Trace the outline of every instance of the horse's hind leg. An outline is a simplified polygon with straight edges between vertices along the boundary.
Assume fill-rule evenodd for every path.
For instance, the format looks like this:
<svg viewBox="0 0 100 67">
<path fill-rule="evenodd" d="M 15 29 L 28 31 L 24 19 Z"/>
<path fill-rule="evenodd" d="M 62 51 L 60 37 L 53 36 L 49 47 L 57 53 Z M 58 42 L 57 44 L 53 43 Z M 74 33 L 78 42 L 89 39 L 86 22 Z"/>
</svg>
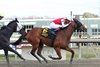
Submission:
<svg viewBox="0 0 100 67">
<path fill-rule="evenodd" d="M 32 49 L 31 53 L 41 64 L 41 60 L 38 58 L 39 57 L 35 55 L 35 51 L 37 50 Z"/>
<path fill-rule="evenodd" d="M 33 42 L 30 42 L 32 46 L 31 54 L 41 63 L 41 61 L 35 53 L 39 45 L 39 43 L 38 45 L 39 41 L 35 41 L 35 42 L 34 44 L 34 40 Z"/>
<path fill-rule="evenodd" d="M 51 59 L 56 60 L 60 60 L 62 58 L 61 53 L 61 49 L 59 47 L 55 47 L 57 48 L 54 48 L 58 56 L 57 58 L 55 57 L 49 56 Z"/>
<path fill-rule="evenodd" d="M 48 62 L 47 59 L 42 56 L 41 52 L 43 48 L 43 44 L 40 44 L 38 48 L 37 54 L 47 63 Z"/>
</svg>

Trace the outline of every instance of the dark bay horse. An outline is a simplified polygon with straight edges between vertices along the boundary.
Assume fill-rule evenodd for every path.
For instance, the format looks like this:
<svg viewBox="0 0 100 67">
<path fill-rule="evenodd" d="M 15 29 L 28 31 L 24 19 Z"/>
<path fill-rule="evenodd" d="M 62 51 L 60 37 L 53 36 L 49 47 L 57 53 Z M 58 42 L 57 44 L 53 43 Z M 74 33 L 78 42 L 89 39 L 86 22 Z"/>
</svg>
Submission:
<svg viewBox="0 0 100 67">
<path fill-rule="evenodd" d="M 0 31 L 0 49 L 3 49 L 5 54 L 8 66 L 9 66 L 9 60 L 8 55 L 8 51 L 10 51 L 16 54 L 23 60 L 25 60 L 19 53 L 9 46 L 10 44 L 10 38 L 13 33 L 13 32 L 20 31 L 22 28 L 22 26 L 20 25 L 18 20 L 17 19 L 16 17 L 14 20 L 10 21 L 8 25 L 1 28 Z"/>
<path fill-rule="evenodd" d="M 58 31 L 57 35 L 53 44 L 53 46 L 58 56 L 59 57 L 55 57 L 49 56 L 49 57 L 54 60 L 58 59 L 59 61 L 62 57 L 61 52 L 61 49 L 63 49 L 72 53 L 70 61 L 71 63 L 73 61 L 74 53 L 74 52 L 70 47 L 69 49 L 69 45 L 70 39 L 73 33 L 76 29 L 83 31 L 87 29 L 82 25 L 83 24 L 76 19 L 73 19 L 73 21 L 69 21 L 69 23 L 70 23 L 68 27 L 66 27 L 63 29 L 59 31 Z M 51 39 L 47 37 L 45 37 L 41 35 L 43 30 L 43 28 L 33 28 L 32 30 L 27 33 L 25 37 L 29 44 L 30 43 L 32 46 L 31 54 L 41 63 L 41 61 L 38 56 L 36 56 L 39 55 L 46 63 L 47 61 L 47 59 L 42 56 L 41 52 L 43 48 L 44 44 L 51 47 L 52 45 L 52 39 Z M 35 54 L 36 50 L 37 50 L 37 55 Z"/>
</svg>

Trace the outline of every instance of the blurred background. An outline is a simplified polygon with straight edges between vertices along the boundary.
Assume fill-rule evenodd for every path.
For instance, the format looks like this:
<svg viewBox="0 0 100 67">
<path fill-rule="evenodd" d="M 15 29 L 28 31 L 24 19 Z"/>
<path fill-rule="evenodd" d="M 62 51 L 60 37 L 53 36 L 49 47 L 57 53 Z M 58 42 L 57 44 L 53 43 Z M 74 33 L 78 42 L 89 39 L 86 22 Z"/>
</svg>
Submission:
<svg viewBox="0 0 100 67">
<path fill-rule="evenodd" d="M 51 18 L 64 17 L 69 17 L 70 15 L 70 11 L 72 11 L 74 15 L 83 15 L 84 13 L 88 13 L 93 14 L 97 16 L 100 16 L 100 1 L 98 0 L 84 0 L 80 1 L 82 0 L 78 0 L 72 1 L 74 0 L 67 0 L 69 1 L 65 0 L 58 0 L 60 1 L 56 0 L 0 0 L 0 12 L 4 14 L 6 16 L 4 17 L 9 17 L 16 16 L 22 18 L 32 18 L 30 19 L 35 18 L 42 18 L 40 17 L 45 18 L 43 17 L 47 18 Z"/>
</svg>

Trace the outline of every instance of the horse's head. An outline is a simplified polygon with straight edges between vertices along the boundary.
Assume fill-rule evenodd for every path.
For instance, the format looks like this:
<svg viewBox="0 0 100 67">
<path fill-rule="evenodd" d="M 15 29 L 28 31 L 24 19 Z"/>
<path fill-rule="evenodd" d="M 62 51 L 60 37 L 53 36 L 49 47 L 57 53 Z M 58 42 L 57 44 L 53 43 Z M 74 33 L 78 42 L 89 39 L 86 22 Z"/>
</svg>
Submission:
<svg viewBox="0 0 100 67">
<path fill-rule="evenodd" d="M 25 36 L 26 35 L 25 28 L 24 26 L 19 32 L 22 36 Z"/>
<path fill-rule="evenodd" d="M 12 29 L 13 29 L 14 32 L 19 31 L 22 29 L 22 26 L 16 17 L 14 20 L 10 21 L 8 25 L 7 26 Z"/>
<path fill-rule="evenodd" d="M 76 24 L 76 26 L 75 26 L 78 31 L 85 31 L 86 29 L 84 25 L 79 21 L 77 19 L 73 18 L 73 20 Z"/>
</svg>

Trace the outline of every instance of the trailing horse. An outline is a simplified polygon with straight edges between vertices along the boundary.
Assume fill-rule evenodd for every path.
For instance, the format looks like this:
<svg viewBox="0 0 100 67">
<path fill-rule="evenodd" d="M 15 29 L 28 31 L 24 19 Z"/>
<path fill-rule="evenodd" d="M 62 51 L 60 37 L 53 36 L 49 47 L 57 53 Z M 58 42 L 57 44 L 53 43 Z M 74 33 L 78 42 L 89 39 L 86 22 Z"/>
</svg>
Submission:
<svg viewBox="0 0 100 67">
<path fill-rule="evenodd" d="M 16 17 L 14 20 L 10 21 L 8 25 L 1 28 L 0 31 L 0 49 L 3 49 L 5 54 L 8 66 L 9 66 L 9 60 L 8 55 L 8 51 L 10 51 L 16 54 L 23 60 L 25 60 L 20 54 L 9 46 L 10 44 L 10 38 L 13 33 L 13 32 L 20 31 L 22 28 L 22 26 L 20 25 L 18 20 L 17 19 Z"/>
<path fill-rule="evenodd" d="M 55 49 L 56 53 L 57 53 L 58 57 L 54 57 L 50 56 L 49 57 L 54 60 L 59 59 L 59 61 L 62 57 L 61 53 L 61 49 L 63 49 L 67 51 L 71 52 L 72 55 L 71 56 L 70 62 L 74 61 L 73 60 L 74 55 L 74 51 L 70 48 L 69 49 L 69 45 L 70 39 L 73 33 L 76 29 L 83 31 L 87 29 L 82 25 L 83 24 L 76 19 L 72 19 L 74 20 L 69 22 L 70 23 L 68 27 L 66 27 L 63 29 L 57 32 L 56 38 L 55 38 L 53 42 L 54 42 L 53 45 L 53 47 L 52 44 L 52 37 L 51 39 L 47 37 L 44 37 L 42 34 L 42 33 L 44 30 L 44 28 L 34 28 L 26 34 L 25 38 L 27 39 L 28 43 L 30 43 L 32 46 L 31 54 L 41 63 L 41 61 L 39 57 L 37 56 L 38 54 L 46 63 L 47 61 L 47 59 L 46 58 L 42 56 L 41 52 L 43 48 L 44 44 L 51 47 L 51 46 Z M 37 49 L 37 55 L 35 54 L 35 53 Z"/>
</svg>

